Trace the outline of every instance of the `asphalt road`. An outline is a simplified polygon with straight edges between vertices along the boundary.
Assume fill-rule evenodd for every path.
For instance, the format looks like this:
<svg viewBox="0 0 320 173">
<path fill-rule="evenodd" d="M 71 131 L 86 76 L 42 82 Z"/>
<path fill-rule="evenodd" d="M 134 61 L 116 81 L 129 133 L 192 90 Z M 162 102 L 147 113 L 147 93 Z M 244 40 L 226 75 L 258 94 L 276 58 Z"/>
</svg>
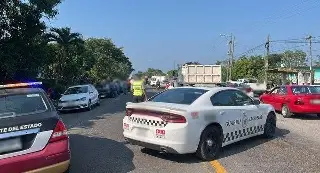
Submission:
<svg viewBox="0 0 320 173">
<path fill-rule="evenodd" d="M 299 172 L 320 173 L 320 119 L 314 116 L 297 116 L 286 120 L 278 115 L 278 122 L 277 137 L 271 140 L 267 140 L 260 137 L 256 137 L 233 144 L 224 148 L 218 160 L 209 162 L 202 162 L 193 155 L 180 155 L 162 154 L 125 143 L 122 133 L 122 119 L 125 113 L 125 103 L 131 100 L 131 95 L 122 95 L 114 99 L 106 99 L 102 100 L 101 105 L 89 112 L 79 111 L 61 115 L 69 130 L 70 138 L 70 145 L 72 153 L 71 168 L 71 173 L 124 173 L 128 172 L 147 173 L 154 172 L 173 173 L 177 172 L 192 173 L 224 172 L 237 173 L 277 172 L 286 173 Z M 149 96 L 156 92 L 149 92 Z"/>
</svg>

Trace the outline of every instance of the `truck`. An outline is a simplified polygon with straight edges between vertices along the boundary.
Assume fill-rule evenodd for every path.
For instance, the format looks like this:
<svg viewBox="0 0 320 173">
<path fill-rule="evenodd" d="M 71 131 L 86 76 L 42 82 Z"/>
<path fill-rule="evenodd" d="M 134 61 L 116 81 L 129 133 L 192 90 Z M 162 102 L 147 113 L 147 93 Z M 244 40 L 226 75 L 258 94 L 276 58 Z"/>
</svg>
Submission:
<svg viewBox="0 0 320 173">
<path fill-rule="evenodd" d="M 167 77 L 165 76 L 152 76 L 150 81 L 150 85 L 154 87 L 155 85 L 156 87 L 156 83 L 159 79 L 160 83 L 164 83 L 162 82 L 165 81 Z"/>
<path fill-rule="evenodd" d="M 221 65 L 189 65 L 185 64 L 180 68 L 178 76 L 178 83 L 184 85 L 211 85 L 221 83 L 222 79 L 221 74 L 222 69 Z"/>
</svg>

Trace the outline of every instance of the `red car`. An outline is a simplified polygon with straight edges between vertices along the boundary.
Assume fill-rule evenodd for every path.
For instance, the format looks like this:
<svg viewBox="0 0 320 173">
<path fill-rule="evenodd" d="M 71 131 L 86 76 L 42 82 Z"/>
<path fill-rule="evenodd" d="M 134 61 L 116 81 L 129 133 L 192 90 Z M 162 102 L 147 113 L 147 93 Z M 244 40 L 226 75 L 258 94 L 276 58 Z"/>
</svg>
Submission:
<svg viewBox="0 0 320 173">
<path fill-rule="evenodd" d="M 289 117 L 294 114 L 317 114 L 318 117 L 320 117 L 320 92 L 314 86 L 304 85 L 284 85 L 286 86 L 281 86 L 273 88 L 272 90 L 260 96 L 260 100 L 264 103 L 273 105 L 273 106 L 276 111 L 280 111 L 285 118 Z"/>
<path fill-rule="evenodd" d="M 40 88 L 41 82 L 23 83 L 16 84 L 0 85 L 0 173 L 20 173 L 24 172 L 29 173 L 63 173 L 68 172 L 70 160 L 69 138 L 67 134 L 67 130 L 59 115 L 57 113 L 51 101 L 47 96 L 45 91 Z"/>
</svg>

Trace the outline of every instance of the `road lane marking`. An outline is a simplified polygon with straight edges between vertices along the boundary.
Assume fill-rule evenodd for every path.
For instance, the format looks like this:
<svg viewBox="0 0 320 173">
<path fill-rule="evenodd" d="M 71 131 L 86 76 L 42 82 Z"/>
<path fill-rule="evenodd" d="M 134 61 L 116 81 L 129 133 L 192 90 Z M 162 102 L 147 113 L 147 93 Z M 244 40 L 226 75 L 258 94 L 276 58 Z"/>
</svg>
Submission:
<svg viewBox="0 0 320 173">
<path fill-rule="evenodd" d="M 210 162 L 211 166 L 215 169 L 216 173 L 227 173 L 227 172 L 223 166 L 216 160 Z"/>
</svg>

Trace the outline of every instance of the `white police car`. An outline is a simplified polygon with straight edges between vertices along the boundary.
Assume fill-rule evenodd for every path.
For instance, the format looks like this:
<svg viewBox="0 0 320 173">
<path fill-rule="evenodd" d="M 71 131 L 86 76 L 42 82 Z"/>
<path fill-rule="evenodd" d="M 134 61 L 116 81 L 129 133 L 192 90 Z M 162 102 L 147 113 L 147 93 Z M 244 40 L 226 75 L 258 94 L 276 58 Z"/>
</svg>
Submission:
<svg viewBox="0 0 320 173">
<path fill-rule="evenodd" d="M 99 105 L 100 103 L 99 94 L 95 87 L 90 84 L 86 84 L 88 85 L 79 85 L 70 87 L 67 89 L 59 100 L 58 105 L 58 110 L 61 111 L 73 110 L 80 109 L 84 109 L 91 110 L 94 105 Z"/>
<path fill-rule="evenodd" d="M 205 160 L 212 160 L 216 158 L 219 152 L 221 147 L 251 137 L 258 135 L 263 135 L 266 137 L 274 137 L 276 126 L 276 117 L 274 108 L 270 105 L 261 103 L 257 100 L 254 100 L 243 92 L 235 88 L 223 87 L 210 88 L 196 87 L 180 87 L 167 90 L 149 99 L 148 101 L 140 103 L 127 103 L 126 110 L 126 115 L 123 120 L 124 138 L 132 144 L 141 146 L 152 149 L 170 153 L 184 154 L 189 153 L 195 153 L 201 158 Z"/>
</svg>

